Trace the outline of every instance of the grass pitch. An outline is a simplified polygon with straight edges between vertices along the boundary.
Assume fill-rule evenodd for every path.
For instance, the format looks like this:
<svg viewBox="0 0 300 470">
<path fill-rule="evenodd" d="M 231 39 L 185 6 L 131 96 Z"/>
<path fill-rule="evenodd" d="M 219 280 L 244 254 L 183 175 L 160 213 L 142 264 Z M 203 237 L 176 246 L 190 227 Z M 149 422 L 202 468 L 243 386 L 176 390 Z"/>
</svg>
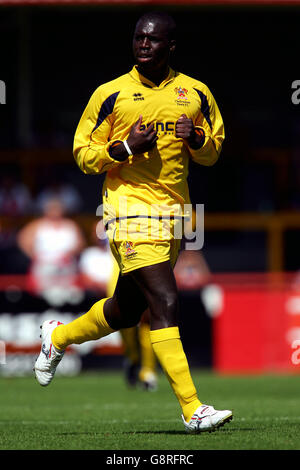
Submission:
<svg viewBox="0 0 300 470">
<path fill-rule="evenodd" d="M 189 435 L 185 433 L 180 416 L 180 409 L 168 383 L 163 375 L 159 375 L 159 389 L 155 392 L 148 392 L 138 389 L 128 389 L 124 381 L 122 372 L 114 372 L 84 373 L 74 378 L 56 377 L 49 387 L 43 388 L 32 378 L 0 378 L 0 449 L 21 450 L 55 449 L 60 450 L 234 450 L 258 449 L 275 450 L 292 450 L 300 449 L 300 408 L 299 404 L 300 376 L 242 376 L 226 377 L 194 370 L 192 373 L 200 398 L 204 403 L 213 404 L 217 409 L 228 408 L 234 410 L 234 420 L 212 434 L 205 433 L 198 435 Z"/>
</svg>

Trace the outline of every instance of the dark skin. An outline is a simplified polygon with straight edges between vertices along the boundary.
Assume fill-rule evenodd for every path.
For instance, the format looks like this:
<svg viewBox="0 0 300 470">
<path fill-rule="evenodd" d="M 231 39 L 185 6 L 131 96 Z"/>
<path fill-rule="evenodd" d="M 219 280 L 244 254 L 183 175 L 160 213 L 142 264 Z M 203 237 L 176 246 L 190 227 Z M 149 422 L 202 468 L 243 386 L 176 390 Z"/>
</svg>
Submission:
<svg viewBox="0 0 300 470">
<path fill-rule="evenodd" d="M 104 306 L 104 314 L 109 325 L 115 330 L 131 327 L 138 324 L 144 311 L 147 309 L 150 317 L 150 326 L 152 330 L 178 326 L 178 296 L 176 283 L 172 267 L 168 260 L 151 266 L 143 267 L 133 271 L 126 275 L 120 276 L 113 297 L 107 300 Z M 175 49 L 175 40 L 169 38 L 168 24 L 162 20 L 144 18 L 137 23 L 133 40 L 133 51 L 138 71 L 157 86 L 168 76 L 170 56 Z M 142 114 L 136 123 L 131 127 L 127 142 L 134 156 L 149 151 L 156 145 L 158 137 L 153 124 L 144 130 L 140 129 L 143 118 Z M 201 137 L 195 131 L 193 121 L 183 113 L 176 122 L 175 134 L 176 138 L 183 139 L 184 143 L 194 149 L 200 148 L 203 142 Z M 111 156 L 123 162 L 129 157 L 123 143 L 113 148 Z"/>
</svg>

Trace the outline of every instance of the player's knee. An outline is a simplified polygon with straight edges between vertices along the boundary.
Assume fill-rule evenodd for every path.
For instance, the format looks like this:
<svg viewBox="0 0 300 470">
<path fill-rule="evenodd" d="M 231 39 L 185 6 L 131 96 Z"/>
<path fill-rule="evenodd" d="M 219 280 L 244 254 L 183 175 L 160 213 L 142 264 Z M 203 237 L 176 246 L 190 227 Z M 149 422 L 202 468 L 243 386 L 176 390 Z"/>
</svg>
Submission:
<svg viewBox="0 0 300 470">
<path fill-rule="evenodd" d="M 121 315 L 119 316 L 112 317 L 107 318 L 107 321 L 110 327 L 115 330 L 118 330 L 126 328 L 130 328 L 137 325 L 140 320 L 140 316 L 139 318 L 130 316 L 131 317 L 125 317 Z"/>
<path fill-rule="evenodd" d="M 152 308 L 152 312 L 153 312 L 152 316 L 156 316 L 161 319 L 165 318 L 166 319 L 173 319 L 177 316 L 178 310 L 178 297 L 177 293 L 172 291 L 168 292 L 166 291 L 157 296 L 153 299 Z"/>
<path fill-rule="evenodd" d="M 178 298 L 177 293 L 173 292 L 166 292 L 163 299 L 163 304 L 165 308 L 166 311 L 172 311 L 172 312 L 177 309 L 178 303 Z"/>
<path fill-rule="evenodd" d="M 139 321 L 140 321 L 140 317 L 127 317 L 125 318 L 121 318 L 120 321 L 120 325 L 119 329 L 130 328 L 135 326 L 138 325 Z"/>
<path fill-rule="evenodd" d="M 131 305 L 129 304 L 122 303 L 121 307 L 114 295 L 105 305 L 105 315 L 108 323 L 113 329 L 117 330 L 125 328 L 129 328 L 137 325 L 140 321 L 141 317 L 147 306 L 148 305 L 142 302 L 138 302 L 137 304 L 132 303 Z"/>
</svg>

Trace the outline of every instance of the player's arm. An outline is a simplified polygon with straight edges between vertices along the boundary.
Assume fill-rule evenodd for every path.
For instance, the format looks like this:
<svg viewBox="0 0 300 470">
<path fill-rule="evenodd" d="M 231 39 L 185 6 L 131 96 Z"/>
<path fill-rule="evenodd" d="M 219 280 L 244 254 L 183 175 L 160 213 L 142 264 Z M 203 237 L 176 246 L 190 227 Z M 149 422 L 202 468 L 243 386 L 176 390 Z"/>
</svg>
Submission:
<svg viewBox="0 0 300 470">
<path fill-rule="evenodd" d="M 218 160 L 221 150 L 223 141 L 225 136 L 224 131 L 224 127 L 222 117 L 214 98 L 208 89 L 205 95 L 201 94 L 202 96 L 201 107 L 195 123 L 184 115 L 180 117 L 176 124 L 176 137 L 184 139 L 189 148 L 192 159 L 197 163 L 208 166 L 212 165 Z"/>
<path fill-rule="evenodd" d="M 150 150 L 155 144 L 158 138 L 153 123 L 145 129 L 141 131 L 141 126 L 143 117 L 141 115 L 137 122 L 133 125 L 131 129 L 128 137 L 125 142 L 119 142 L 112 146 L 110 150 L 110 155 L 115 159 L 119 161 L 124 161 L 131 155 L 136 155 L 141 154 Z"/>
<path fill-rule="evenodd" d="M 175 130 L 177 138 L 181 138 L 185 141 L 189 148 L 195 150 L 199 150 L 203 146 L 205 139 L 205 133 L 203 129 L 195 127 L 193 121 L 184 114 L 182 114 L 176 123 L 176 127 Z"/>
<path fill-rule="evenodd" d="M 111 129 L 114 121 L 114 106 L 119 92 L 106 93 L 99 87 L 92 95 L 82 115 L 76 130 L 74 139 L 73 152 L 75 160 L 82 171 L 89 174 L 100 174 L 121 163 L 113 158 L 110 153 L 110 148 L 119 143 L 110 140 Z"/>
<path fill-rule="evenodd" d="M 139 129 L 142 121 L 142 116 L 133 125 L 126 141 L 114 140 L 110 139 L 111 132 L 114 121 L 114 105 L 119 92 L 104 95 L 100 86 L 92 96 L 80 120 L 75 134 L 73 152 L 76 161 L 81 170 L 85 173 L 97 174 L 102 173 L 126 161 L 131 154 L 136 154 L 143 153 L 151 149 L 155 144 L 157 137 L 153 125 L 142 131 Z"/>
</svg>

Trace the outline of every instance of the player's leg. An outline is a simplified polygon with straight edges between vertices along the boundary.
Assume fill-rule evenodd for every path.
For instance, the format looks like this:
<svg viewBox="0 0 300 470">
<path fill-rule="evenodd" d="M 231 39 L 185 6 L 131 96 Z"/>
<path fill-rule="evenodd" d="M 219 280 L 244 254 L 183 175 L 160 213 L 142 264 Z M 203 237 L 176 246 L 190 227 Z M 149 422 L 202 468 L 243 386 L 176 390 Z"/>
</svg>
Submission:
<svg viewBox="0 0 300 470">
<path fill-rule="evenodd" d="M 145 298 L 135 281 L 129 276 L 121 276 L 120 274 L 114 294 L 111 298 L 102 299 L 94 304 L 88 312 L 66 325 L 60 325 L 53 331 L 52 336 L 53 345 L 59 350 L 65 350 L 70 344 L 81 344 L 87 341 L 99 339 L 109 334 L 122 328 L 128 328 L 136 325 L 139 321 L 143 312 L 147 305 Z M 132 302 L 133 297 L 136 300 Z"/>
<path fill-rule="evenodd" d="M 150 334 L 150 312 L 148 308 L 144 313 L 141 319 L 140 323 L 138 327 L 138 332 L 140 351 L 140 364 L 139 379 L 142 385 L 145 390 L 156 390 L 157 386 L 157 376 L 156 371 L 157 363 L 153 348 L 151 343 Z"/>
<path fill-rule="evenodd" d="M 130 276 L 120 276 L 117 285 L 115 292 L 112 298 L 102 299 L 94 304 L 88 312 L 68 324 L 62 324 L 56 321 L 47 321 L 42 324 L 42 349 L 34 368 L 36 377 L 41 385 L 48 385 L 54 376 L 56 368 L 63 356 L 65 349 L 72 344 L 81 344 L 87 341 L 99 339 L 121 328 L 127 328 L 136 325 L 139 321 L 143 312 L 147 307 L 146 299 L 135 281 Z"/>
<path fill-rule="evenodd" d="M 132 275 L 141 288 L 147 300 L 150 311 L 150 337 L 153 348 L 158 360 L 161 365 L 180 404 L 185 420 L 189 421 L 195 411 L 201 404 L 191 377 L 188 363 L 182 345 L 178 325 L 178 296 L 176 283 L 172 268 L 169 261 L 156 264 L 139 269 L 133 272 Z"/>
<path fill-rule="evenodd" d="M 124 351 L 124 368 L 126 381 L 129 386 L 135 386 L 138 380 L 138 375 L 140 363 L 140 351 L 138 337 L 138 326 L 133 326 L 135 327 L 121 329 L 119 331 L 122 339 L 122 343 Z M 113 297 L 118 280 L 120 269 L 115 257 L 111 251 L 112 267 L 111 276 L 108 283 L 107 288 L 107 297 Z"/>
<path fill-rule="evenodd" d="M 126 382 L 129 386 L 133 387 L 137 385 L 140 365 L 140 351 L 138 335 L 138 328 L 139 327 L 135 326 L 130 328 L 124 328 L 119 330 L 121 336 L 124 353 L 124 364 L 123 364 Z"/>
<path fill-rule="evenodd" d="M 187 359 L 182 346 L 178 325 L 178 299 L 176 283 L 170 262 L 166 261 L 155 265 L 142 268 L 133 273 L 135 279 L 139 284 L 148 302 L 151 316 L 151 327 L 150 336 L 154 351 L 165 373 L 182 409 L 182 416 L 185 427 L 188 432 L 212 431 L 232 418 L 232 412 L 228 410 L 217 411 L 211 406 L 202 404 L 199 399 L 191 376 Z"/>
<path fill-rule="evenodd" d="M 156 369 L 157 363 L 150 338 L 150 318 L 149 309 L 147 309 L 142 316 L 138 326 L 120 329 L 120 333 L 122 340 L 124 351 L 125 360 L 124 361 L 124 366 L 126 382 L 131 386 L 135 386 L 139 380 L 144 390 L 151 391 L 156 390 L 157 386 L 157 378 Z"/>
</svg>

